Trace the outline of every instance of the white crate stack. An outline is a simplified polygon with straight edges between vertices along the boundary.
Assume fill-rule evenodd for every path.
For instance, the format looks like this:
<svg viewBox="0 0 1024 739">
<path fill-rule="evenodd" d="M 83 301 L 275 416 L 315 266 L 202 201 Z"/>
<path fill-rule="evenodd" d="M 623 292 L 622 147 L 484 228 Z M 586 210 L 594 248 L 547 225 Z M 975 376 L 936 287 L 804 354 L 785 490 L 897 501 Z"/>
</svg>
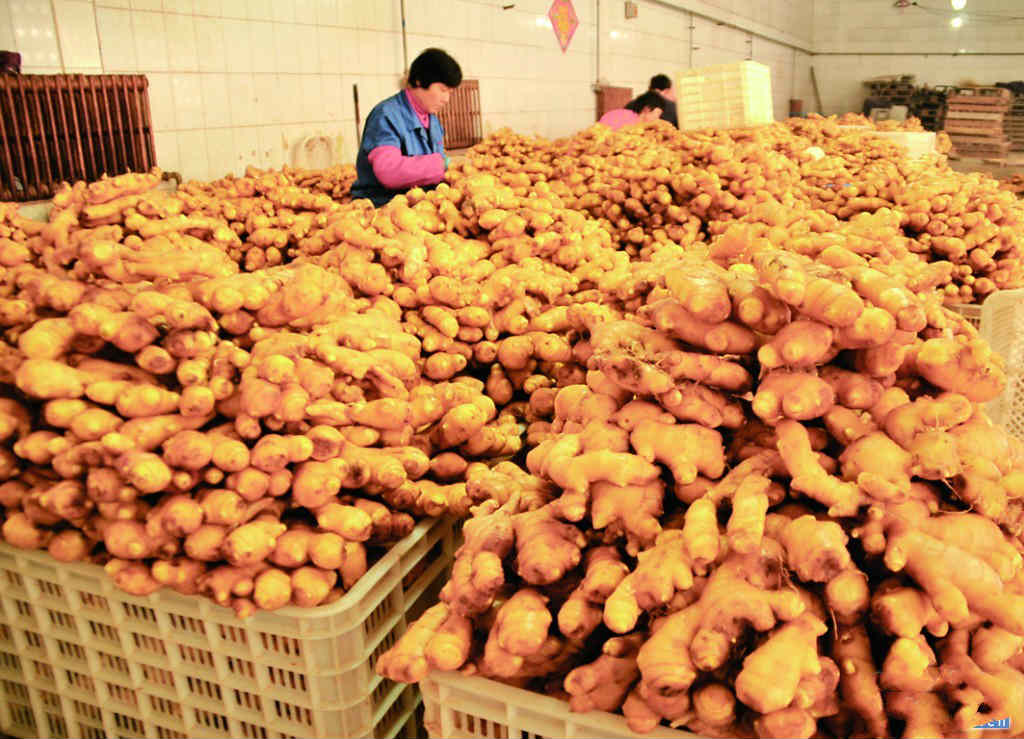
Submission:
<svg viewBox="0 0 1024 739">
<path fill-rule="evenodd" d="M 208 600 L 164 589 L 148 597 L 134 597 L 118 589 L 99 565 L 59 563 L 44 552 L 20 550 L 0 542 L 0 733 L 12 736 L 92 739 L 137 738 L 167 739 L 191 737 L 269 739 L 288 737 L 369 737 L 387 739 L 416 735 L 415 712 L 420 701 L 416 686 L 396 684 L 375 674 L 375 661 L 436 598 L 447 577 L 455 546 L 455 522 L 447 518 L 421 521 L 409 536 L 397 543 L 337 602 L 311 609 L 289 607 L 239 620 L 233 611 Z"/>
<path fill-rule="evenodd" d="M 421 684 L 425 709 L 424 724 L 430 737 L 437 739 L 491 739 L 503 737 L 587 737 L 591 739 L 701 739 L 689 731 L 658 726 L 648 733 L 640 734 L 631 731 L 623 716 L 602 711 L 572 712 L 567 701 L 511 686 L 484 678 L 467 676 L 456 672 L 432 672 Z"/>
<path fill-rule="evenodd" d="M 980 336 L 1006 361 L 1007 387 L 1001 396 L 986 405 L 986 412 L 994 423 L 1004 426 L 1008 432 L 1024 441 L 1024 289 L 999 290 L 987 297 L 981 305 L 969 304 L 954 306 L 954 310 L 979 329 Z"/>
<path fill-rule="evenodd" d="M 768 66 L 750 61 L 732 63 L 684 70 L 679 75 L 675 84 L 679 130 L 692 130 L 712 128 L 727 129 L 766 125 L 774 121 L 771 85 L 771 71 Z"/>
</svg>

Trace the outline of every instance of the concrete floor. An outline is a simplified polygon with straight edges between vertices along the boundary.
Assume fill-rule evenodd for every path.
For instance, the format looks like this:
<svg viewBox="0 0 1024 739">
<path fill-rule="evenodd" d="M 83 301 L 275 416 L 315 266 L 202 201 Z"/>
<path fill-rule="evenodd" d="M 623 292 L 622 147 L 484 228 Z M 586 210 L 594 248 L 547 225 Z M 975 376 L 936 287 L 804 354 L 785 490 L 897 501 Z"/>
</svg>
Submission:
<svg viewBox="0 0 1024 739">
<path fill-rule="evenodd" d="M 1003 163 L 997 163 L 980 159 L 969 158 L 950 160 L 951 168 L 959 172 L 971 172 L 978 171 L 987 173 L 996 178 L 1005 178 L 1015 174 L 1024 174 L 1024 152 L 1012 152 Z"/>
</svg>

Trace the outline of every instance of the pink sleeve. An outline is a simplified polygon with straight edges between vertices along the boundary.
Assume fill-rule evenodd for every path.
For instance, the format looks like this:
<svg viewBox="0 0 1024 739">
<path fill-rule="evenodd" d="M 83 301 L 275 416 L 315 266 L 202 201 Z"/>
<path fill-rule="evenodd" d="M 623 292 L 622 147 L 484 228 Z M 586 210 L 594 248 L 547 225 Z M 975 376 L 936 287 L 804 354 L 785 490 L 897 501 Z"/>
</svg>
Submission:
<svg viewBox="0 0 1024 739">
<path fill-rule="evenodd" d="M 598 122 L 615 130 L 627 125 L 634 123 L 639 120 L 639 115 L 636 113 L 627 109 L 615 109 L 605 113 Z"/>
<path fill-rule="evenodd" d="M 394 146 L 378 146 L 369 153 L 368 158 L 374 173 L 381 185 L 389 189 L 403 189 L 417 186 L 437 184 L 444 178 L 445 167 L 443 156 L 439 153 L 411 156 L 404 156 L 399 148 Z"/>
</svg>

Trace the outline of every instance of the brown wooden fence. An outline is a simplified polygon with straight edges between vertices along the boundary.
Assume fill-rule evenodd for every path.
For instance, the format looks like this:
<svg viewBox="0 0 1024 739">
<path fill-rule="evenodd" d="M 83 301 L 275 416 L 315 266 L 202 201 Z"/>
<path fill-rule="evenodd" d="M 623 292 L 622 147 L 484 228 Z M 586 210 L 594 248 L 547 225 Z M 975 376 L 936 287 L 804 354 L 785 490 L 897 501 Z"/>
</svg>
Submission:
<svg viewBox="0 0 1024 739">
<path fill-rule="evenodd" d="M 115 175 L 130 171 L 145 171 L 156 165 L 148 93 L 148 81 L 144 75 L 0 75 L 0 200 L 21 201 L 48 198 L 62 181 L 95 180 L 104 174 Z"/>
</svg>

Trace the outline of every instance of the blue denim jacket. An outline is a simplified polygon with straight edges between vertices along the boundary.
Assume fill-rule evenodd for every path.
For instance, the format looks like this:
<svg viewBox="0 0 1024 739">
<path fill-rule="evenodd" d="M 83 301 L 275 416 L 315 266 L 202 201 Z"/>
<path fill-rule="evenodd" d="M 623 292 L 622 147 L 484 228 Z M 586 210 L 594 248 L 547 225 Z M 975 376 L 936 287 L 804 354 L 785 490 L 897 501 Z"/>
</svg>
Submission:
<svg viewBox="0 0 1024 739">
<path fill-rule="evenodd" d="M 437 153 L 443 154 L 444 129 L 436 115 L 430 114 L 430 132 L 423 127 L 403 90 L 381 102 L 374 107 L 366 121 L 356 162 L 357 176 L 351 192 L 353 198 L 369 198 L 377 206 L 385 204 L 400 191 L 390 190 L 384 187 L 376 177 L 368 158 L 370 152 L 381 146 L 393 146 L 399 148 L 404 157 Z"/>
</svg>

